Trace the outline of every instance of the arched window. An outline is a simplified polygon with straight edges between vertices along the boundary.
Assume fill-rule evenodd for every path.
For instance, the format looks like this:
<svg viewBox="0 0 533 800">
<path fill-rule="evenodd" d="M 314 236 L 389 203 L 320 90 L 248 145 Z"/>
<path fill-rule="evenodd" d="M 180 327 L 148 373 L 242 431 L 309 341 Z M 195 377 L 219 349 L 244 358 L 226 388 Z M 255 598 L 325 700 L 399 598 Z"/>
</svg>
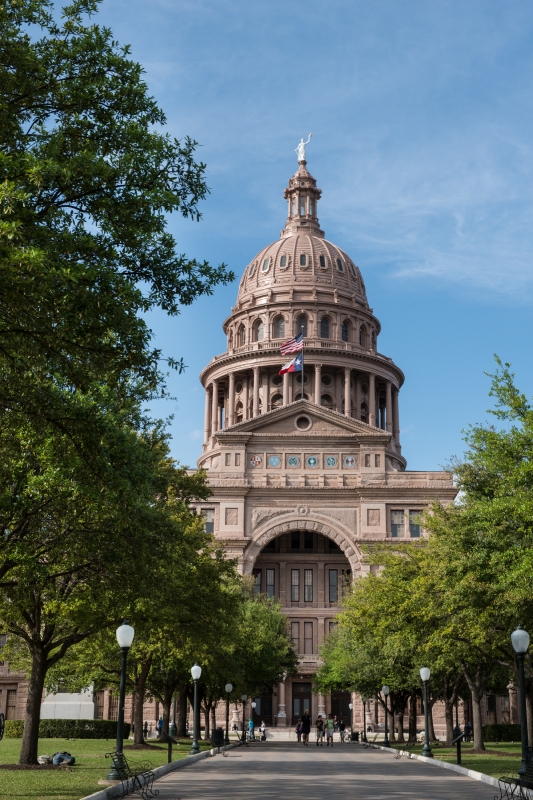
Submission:
<svg viewBox="0 0 533 800">
<path fill-rule="evenodd" d="M 264 322 L 260 319 L 254 323 L 254 341 L 258 342 L 263 340 L 264 336 Z"/>
<path fill-rule="evenodd" d="M 305 338 L 308 334 L 308 320 L 306 315 L 300 315 L 297 320 L 297 326 L 296 335 L 302 332 Z"/>
<path fill-rule="evenodd" d="M 302 395 L 301 391 L 296 394 L 294 399 L 296 400 L 300 400 L 302 399 Z M 303 398 L 304 400 L 308 400 L 309 399 L 307 394 L 304 391 Z"/>
<path fill-rule="evenodd" d="M 361 326 L 359 334 L 359 342 L 360 346 L 365 347 L 367 347 L 367 342 L 368 340 L 366 327 L 365 326 Z"/>
<path fill-rule="evenodd" d="M 330 339 L 330 322 L 329 317 L 325 316 L 321 318 L 320 327 L 320 334 L 321 338 Z"/>
<path fill-rule="evenodd" d="M 311 198 L 309 198 L 309 215 L 312 216 L 313 214 L 313 199 Z"/>
<path fill-rule="evenodd" d="M 274 410 L 283 406 L 283 397 L 282 395 L 278 393 L 279 394 L 274 394 L 271 399 L 271 409 Z"/>
<path fill-rule="evenodd" d="M 233 349 L 233 330 L 231 330 L 229 331 L 228 342 L 228 349 Z"/>
<path fill-rule="evenodd" d="M 363 402 L 361 405 L 361 421 L 366 422 L 364 423 L 368 422 L 368 409 L 367 404 Z"/>
<path fill-rule="evenodd" d="M 321 405 L 327 408 L 332 408 L 333 406 L 333 401 L 331 395 L 327 394 L 323 394 L 321 397 Z"/>
<path fill-rule="evenodd" d="M 305 216 L 306 211 L 305 210 L 305 196 L 301 196 L 300 199 L 300 216 Z"/>
<path fill-rule="evenodd" d="M 347 342 L 349 341 L 349 323 L 346 319 L 342 324 L 342 341 Z"/>
<path fill-rule="evenodd" d="M 300 260 L 299 258 L 300 264 L 300 266 L 306 266 L 307 264 L 307 259 L 306 254 L 300 254 Z"/>
<path fill-rule="evenodd" d="M 342 260 L 339 258 L 337 258 L 337 265 L 338 271 L 343 272 L 344 270 L 344 268 Z"/>
<path fill-rule="evenodd" d="M 297 197 L 295 196 L 293 196 L 292 203 L 292 215 L 295 216 L 296 216 L 297 212 Z"/>
<path fill-rule="evenodd" d="M 237 334 L 237 345 L 238 347 L 242 346 L 246 344 L 246 332 L 244 324 L 240 324 Z"/>
<path fill-rule="evenodd" d="M 243 418 L 243 403 L 239 401 L 236 405 L 235 409 L 236 419 L 237 422 L 242 422 Z"/>
<path fill-rule="evenodd" d="M 285 321 L 283 317 L 278 317 L 274 322 L 274 338 L 279 339 L 285 337 Z"/>
</svg>

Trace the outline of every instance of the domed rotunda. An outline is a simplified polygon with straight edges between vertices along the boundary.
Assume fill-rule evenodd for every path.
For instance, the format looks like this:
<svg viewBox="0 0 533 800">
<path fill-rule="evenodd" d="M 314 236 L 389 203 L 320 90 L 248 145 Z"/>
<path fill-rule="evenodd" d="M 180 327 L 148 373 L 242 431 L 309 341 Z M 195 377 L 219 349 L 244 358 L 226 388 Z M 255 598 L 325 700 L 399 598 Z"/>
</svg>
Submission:
<svg viewBox="0 0 533 800">
<path fill-rule="evenodd" d="M 344 250 L 327 240 L 319 224 L 317 207 L 321 192 L 303 160 L 283 193 L 289 207 L 287 220 L 278 240 L 262 249 L 246 267 L 241 280 L 236 304 L 224 325 L 228 346 L 227 352 L 214 358 L 201 375 L 206 394 L 204 453 L 215 446 L 215 433 L 300 400 L 304 400 L 392 433 L 389 450 L 392 464 L 398 471 L 406 467 L 400 448 L 398 395 L 404 376 L 391 359 L 376 352 L 381 326 L 368 304 L 364 282 L 358 267 Z M 300 332 L 304 334 L 303 398 L 301 373 L 279 375 L 280 368 L 288 360 L 280 355 L 280 345 Z"/>
</svg>

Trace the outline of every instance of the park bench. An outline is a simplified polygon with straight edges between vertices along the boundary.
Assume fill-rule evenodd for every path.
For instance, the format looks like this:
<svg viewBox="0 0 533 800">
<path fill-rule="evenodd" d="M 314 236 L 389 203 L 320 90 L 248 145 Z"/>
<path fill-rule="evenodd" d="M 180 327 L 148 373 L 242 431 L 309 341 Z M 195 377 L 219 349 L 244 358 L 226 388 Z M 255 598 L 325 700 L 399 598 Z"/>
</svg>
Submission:
<svg viewBox="0 0 533 800">
<path fill-rule="evenodd" d="M 526 759 L 526 771 L 523 775 L 513 776 L 503 776 L 499 778 L 500 797 L 495 796 L 495 800 L 526 800 L 533 798 L 533 747 L 528 747 Z"/>
<path fill-rule="evenodd" d="M 114 752 L 105 754 L 106 758 L 111 758 L 114 768 L 118 774 L 122 784 L 122 792 L 120 796 L 123 798 L 134 794 L 138 794 L 145 800 L 152 800 L 152 798 L 159 794 L 158 790 L 153 789 L 153 785 L 155 776 L 150 763 L 130 765 L 122 752 Z"/>
</svg>

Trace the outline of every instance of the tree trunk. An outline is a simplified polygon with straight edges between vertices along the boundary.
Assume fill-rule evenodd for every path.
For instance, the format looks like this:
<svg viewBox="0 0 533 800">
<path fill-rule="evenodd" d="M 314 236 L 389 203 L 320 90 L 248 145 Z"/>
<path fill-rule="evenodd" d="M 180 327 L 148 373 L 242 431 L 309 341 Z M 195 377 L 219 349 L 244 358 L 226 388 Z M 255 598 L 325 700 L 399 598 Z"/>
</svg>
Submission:
<svg viewBox="0 0 533 800">
<path fill-rule="evenodd" d="M 187 690 L 185 685 L 182 685 L 179 690 L 178 704 L 177 733 L 177 737 L 184 737 L 186 733 L 187 705 L 188 704 L 187 697 Z"/>
<path fill-rule="evenodd" d="M 467 666 L 463 661 L 462 666 L 464 675 L 471 693 L 472 711 L 472 720 L 474 744 L 473 752 L 484 752 L 486 749 L 484 745 L 482 727 L 481 702 L 484 691 L 484 682 L 482 678 L 483 669 L 481 664 L 477 665 L 475 679 Z"/>
<path fill-rule="evenodd" d="M 210 704 L 205 703 L 204 711 L 205 727 L 205 738 L 207 741 L 210 737 Z"/>
<path fill-rule="evenodd" d="M 216 702 L 212 704 L 211 713 L 211 730 L 214 732 L 216 728 L 216 710 L 217 704 Z"/>
<path fill-rule="evenodd" d="M 32 651 L 32 662 L 28 688 L 24 726 L 19 761 L 20 765 L 37 765 L 40 712 L 45 679 L 47 671 L 47 654 L 38 648 Z"/>
<path fill-rule="evenodd" d="M 134 712 L 134 745 L 141 745 L 145 743 L 143 729 L 143 710 L 146 688 L 147 677 L 151 666 L 151 659 L 142 664 L 140 672 L 136 682 L 133 698 Z"/>
<path fill-rule="evenodd" d="M 412 742 L 416 740 L 416 702 L 417 698 L 416 691 L 412 691 L 410 695 L 409 710 L 409 742 Z"/>
<path fill-rule="evenodd" d="M 400 744 L 405 742 L 404 731 L 404 711 L 397 711 L 397 717 L 398 733 L 397 740 Z"/>
<path fill-rule="evenodd" d="M 450 702 L 449 698 L 446 698 L 444 702 L 445 702 L 445 711 L 446 733 L 446 739 L 445 746 L 451 746 L 453 739 L 453 732 L 454 728 L 453 719 L 454 704 Z"/>
</svg>

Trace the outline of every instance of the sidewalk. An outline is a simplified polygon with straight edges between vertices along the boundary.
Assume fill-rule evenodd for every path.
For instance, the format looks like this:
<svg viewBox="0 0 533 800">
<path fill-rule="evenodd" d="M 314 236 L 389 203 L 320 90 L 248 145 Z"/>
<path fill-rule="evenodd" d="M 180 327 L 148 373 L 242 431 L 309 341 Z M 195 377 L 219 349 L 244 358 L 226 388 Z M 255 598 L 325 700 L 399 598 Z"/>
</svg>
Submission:
<svg viewBox="0 0 533 800">
<path fill-rule="evenodd" d="M 192 765 L 179 772 L 170 774 L 157 782 L 158 800 L 259 800 L 286 798 L 293 800 L 321 800 L 333 796 L 342 800 L 400 800 L 457 800 L 468 796 L 468 800 L 493 800 L 495 788 L 434 766 L 406 759 L 395 760 L 390 754 L 353 744 L 341 745 L 336 741 L 334 748 L 318 747 L 313 742 L 307 749 L 294 743 L 253 743 L 253 744 L 230 751 L 226 757 L 220 757 Z"/>
</svg>

